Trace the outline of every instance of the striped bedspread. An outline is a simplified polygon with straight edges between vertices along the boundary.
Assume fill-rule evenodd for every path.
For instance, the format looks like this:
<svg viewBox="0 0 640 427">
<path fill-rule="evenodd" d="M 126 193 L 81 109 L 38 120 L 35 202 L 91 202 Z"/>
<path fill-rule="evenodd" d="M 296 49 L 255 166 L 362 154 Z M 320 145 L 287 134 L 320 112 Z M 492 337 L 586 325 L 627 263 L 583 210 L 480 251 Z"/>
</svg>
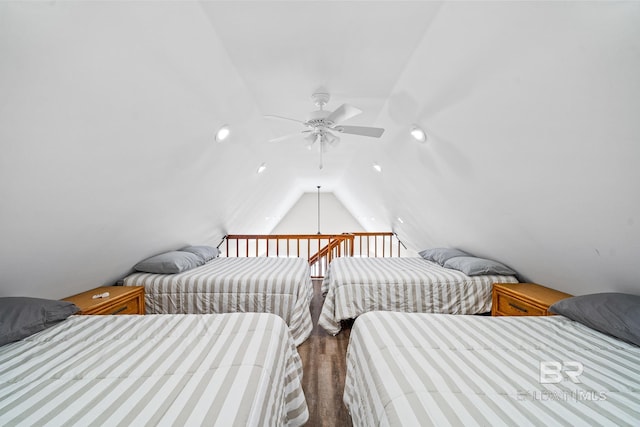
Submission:
<svg viewBox="0 0 640 427">
<path fill-rule="evenodd" d="M 176 274 L 135 273 L 124 278 L 124 286 L 145 286 L 145 308 L 147 314 L 221 313 L 240 312 L 263 312 L 276 314 L 285 320 L 297 346 L 305 341 L 313 327 L 309 306 L 313 293 L 308 262 L 302 258 L 285 258 L 261 257 L 239 258 L 216 258 L 197 268 Z"/>
<path fill-rule="evenodd" d="M 72 316 L 62 323 L 23 340 L 0 347 L 0 426 L 67 425 L 88 426 L 92 425 L 267 426 L 298 426 L 304 424 L 309 416 L 301 384 L 302 365 L 295 346 L 284 322 L 277 316 L 270 314 L 237 314 L 214 315 L 80 316 Z"/>
<path fill-rule="evenodd" d="M 362 315 L 354 322 L 348 348 L 344 400 L 350 412 L 355 426 L 519 426 L 586 425 L 637 426 L 640 419 L 640 347 L 620 341 L 561 316 L 535 317 L 496 317 L 376 312 Z"/>
<path fill-rule="evenodd" d="M 377 258 L 360 258 L 346 257 L 334 259 L 331 263 L 323 281 L 322 290 L 326 296 L 318 324 L 331 334 L 337 334 L 340 330 L 340 321 L 353 318 L 365 312 L 378 310 L 412 312 L 458 314 L 477 314 L 491 311 L 492 283 L 517 282 L 514 276 L 487 275 L 470 277 L 459 271 L 445 268 L 419 257 Z"/>
</svg>

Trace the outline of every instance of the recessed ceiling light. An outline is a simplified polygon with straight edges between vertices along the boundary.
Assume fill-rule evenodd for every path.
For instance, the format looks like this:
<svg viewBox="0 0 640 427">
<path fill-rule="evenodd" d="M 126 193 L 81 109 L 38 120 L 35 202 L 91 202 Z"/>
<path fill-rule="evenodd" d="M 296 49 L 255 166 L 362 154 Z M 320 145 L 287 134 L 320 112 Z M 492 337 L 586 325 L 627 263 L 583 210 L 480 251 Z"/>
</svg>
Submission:
<svg viewBox="0 0 640 427">
<path fill-rule="evenodd" d="M 382 172 L 382 168 L 379 164 L 374 162 L 372 166 L 374 170 L 375 170 L 380 173 Z"/>
<path fill-rule="evenodd" d="M 425 142 L 427 138 L 425 131 L 420 127 L 416 125 L 413 125 L 411 132 L 411 136 L 415 139 L 420 142 Z"/>
<path fill-rule="evenodd" d="M 217 142 L 221 142 L 228 138 L 229 134 L 230 136 L 230 131 L 229 126 L 225 124 L 216 132 L 215 137 L 215 138 Z"/>
<path fill-rule="evenodd" d="M 399 217 L 397 218 L 398 222 L 400 222 L 402 225 L 404 222 L 401 217 Z"/>
<path fill-rule="evenodd" d="M 257 169 L 257 173 L 260 174 L 266 170 L 266 167 L 267 169 L 266 163 L 262 163 Z"/>
</svg>

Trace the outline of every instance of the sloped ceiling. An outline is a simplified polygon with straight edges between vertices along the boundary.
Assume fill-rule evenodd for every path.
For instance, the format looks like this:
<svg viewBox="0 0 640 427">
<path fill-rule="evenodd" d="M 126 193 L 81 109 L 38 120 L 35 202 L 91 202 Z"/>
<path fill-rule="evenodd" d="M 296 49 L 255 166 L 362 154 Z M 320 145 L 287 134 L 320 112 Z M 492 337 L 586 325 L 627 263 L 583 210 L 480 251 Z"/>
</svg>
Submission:
<svg viewBox="0 0 640 427">
<path fill-rule="evenodd" d="M 58 298 L 116 280 L 142 258 L 189 243 L 217 244 L 225 233 L 268 233 L 302 195 L 321 184 L 324 191 L 333 192 L 356 218 L 374 218 L 362 226 L 371 231 L 394 229 L 413 252 L 429 246 L 454 246 L 508 263 L 526 278 L 576 294 L 612 290 L 640 293 L 640 281 L 634 267 L 640 253 L 640 120 L 640 2 L 445 2 L 239 1 L 59 2 L 0 2 L 0 272 L 0 295 L 26 295 Z M 315 107 L 309 96 L 320 87 L 331 93 L 330 110 L 347 101 L 365 111 L 348 124 L 385 127 L 381 140 L 344 135 L 339 146 L 324 155 L 324 169 L 318 169 L 318 153 L 308 151 L 300 139 L 270 144 L 269 139 L 301 130 L 292 122 L 265 120 L 262 115 L 273 114 L 304 120 Z M 419 145 L 407 133 L 414 122 L 427 130 L 429 141 Z M 233 129 L 230 140 L 216 144 L 212 134 L 225 122 Z M 382 174 L 371 169 L 373 161 L 383 166 Z M 258 175 L 255 169 L 264 162 L 268 170 Z"/>
</svg>

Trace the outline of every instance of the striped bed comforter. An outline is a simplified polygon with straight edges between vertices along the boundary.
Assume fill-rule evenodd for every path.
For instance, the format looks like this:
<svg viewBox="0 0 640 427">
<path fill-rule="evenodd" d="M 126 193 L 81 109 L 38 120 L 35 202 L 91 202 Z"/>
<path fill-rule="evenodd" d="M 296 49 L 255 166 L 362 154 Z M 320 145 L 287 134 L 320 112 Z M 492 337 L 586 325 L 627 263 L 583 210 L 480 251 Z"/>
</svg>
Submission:
<svg viewBox="0 0 640 427">
<path fill-rule="evenodd" d="M 629 425 L 637 425 L 640 418 L 640 348 L 608 336 L 561 316 L 535 317 L 495 317 L 378 312 L 364 314 L 356 320 L 352 329 L 348 348 L 344 400 L 350 412 L 355 426 L 474 426 Z M 550 363 L 558 365 L 541 373 L 541 365 Z M 574 383 L 570 378 L 569 372 L 580 382 Z"/>
<path fill-rule="evenodd" d="M 436 263 L 431 262 L 419 257 L 377 258 L 360 258 L 347 257 L 333 259 L 322 284 L 322 291 L 326 296 L 318 323 L 328 332 L 335 335 L 340 331 L 340 321 L 354 318 L 363 313 L 375 310 L 432 313 L 461 314 L 477 314 L 491 311 L 492 283 L 518 282 L 514 276 L 487 275 L 470 277 L 459 271 L 442 267 Z"/>
<path fill-rule="evenodd" d="M 72 316 L 60 324 L 22 340 L 0 347 L 0 426 L 63 425 L 149 425 L 268 426 L 279 425 L 300 426 L 309 418 L 301 383 L 302 363 L 286 326 L 280 317 L 270 314 L 247 314 L 235 313 L 214 315 Z"/>
<path fill-rule="evenodd" d="M 182 273 L 170 274 L 134 273 L 124 279 L 124 286 L 145 286 L 145 308 L 147 314 L 163 314 L 253 312 L 263 312 L 276 314 L 285 320 L 297 346 L 305 341 L 313 327 L 309 306 L 313 293 L 308 261 L 302 258 L 275 258 L 271 257 L 233 258 L 214 258 L 204 265 Z"/>
</svg>

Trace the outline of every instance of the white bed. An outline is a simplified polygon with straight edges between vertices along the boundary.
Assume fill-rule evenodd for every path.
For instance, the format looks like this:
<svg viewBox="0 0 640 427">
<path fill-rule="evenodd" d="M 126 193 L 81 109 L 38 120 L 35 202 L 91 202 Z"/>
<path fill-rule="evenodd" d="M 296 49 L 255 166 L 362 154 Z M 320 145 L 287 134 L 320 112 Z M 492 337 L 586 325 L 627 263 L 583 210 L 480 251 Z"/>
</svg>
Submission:
<svg viewBox="0 0 640 427">
<path fill-rule="evenodd" d="M 377 258 L 363 258 L 346 257 L 334 259 L 330 264 L 323 282 L 322 289 L 325 298 L 318 324 L 331 334 L 337 334 L 341 329 L 340 324 L 341 320 L 352 319 L 368 311 L 382 310 L 391 311 L 460 314 L 475 314 L 489 312 L 491 308 L 492 283 L 518 282 L 515 276 L 493 275 L 469 276 L 457 270 L 442 267 L 436 263 L 417 257 Z"/>
<path fill-rule="evenodd" d="M 57 325 L 26 338 L 0 347 L 0 426 L 65 425 L 201 425 L 218 426 L 241 425 L 278 425 L 299 426 L 306 422 L 308 415 L 306 403 L 301 385 L 302 365 L 292 339 L 284 322 L 277 316 L 270 314 L 235 314 L 212 315 L 72 316 Z"/>
<path fill-rule="evenodd" d="M 221 313 L 238 312 L 263 312 L 275 314 L 283 318 L 289 327 L 296 345 L 301 344 L 309 335 L 313 327 L 309 306 L 313 293 L 308 262 L 302 258 L 245 257 L 231 258 L 222 257 L 214 259 L 199 267 L 176 274 L 160 274 L 137 272 L 124 278 L 124 286 L 145 286 L 145 309 L 148 314 Z"/>
<path fill-rule="evenodd" d="M 358 317 L 352 327 L 348 349 L 344 401 L 350 412 L 355 426 L 463 426 L 486 425 L 496 426 L 557 425 L 637 425 L 640 418 L 640 347 L 602 333 L 562 316 L 530 317 L 498 317 L 372 312 Z M 541 371 L 542 363 L 554 369 Z"/>
</svg>

